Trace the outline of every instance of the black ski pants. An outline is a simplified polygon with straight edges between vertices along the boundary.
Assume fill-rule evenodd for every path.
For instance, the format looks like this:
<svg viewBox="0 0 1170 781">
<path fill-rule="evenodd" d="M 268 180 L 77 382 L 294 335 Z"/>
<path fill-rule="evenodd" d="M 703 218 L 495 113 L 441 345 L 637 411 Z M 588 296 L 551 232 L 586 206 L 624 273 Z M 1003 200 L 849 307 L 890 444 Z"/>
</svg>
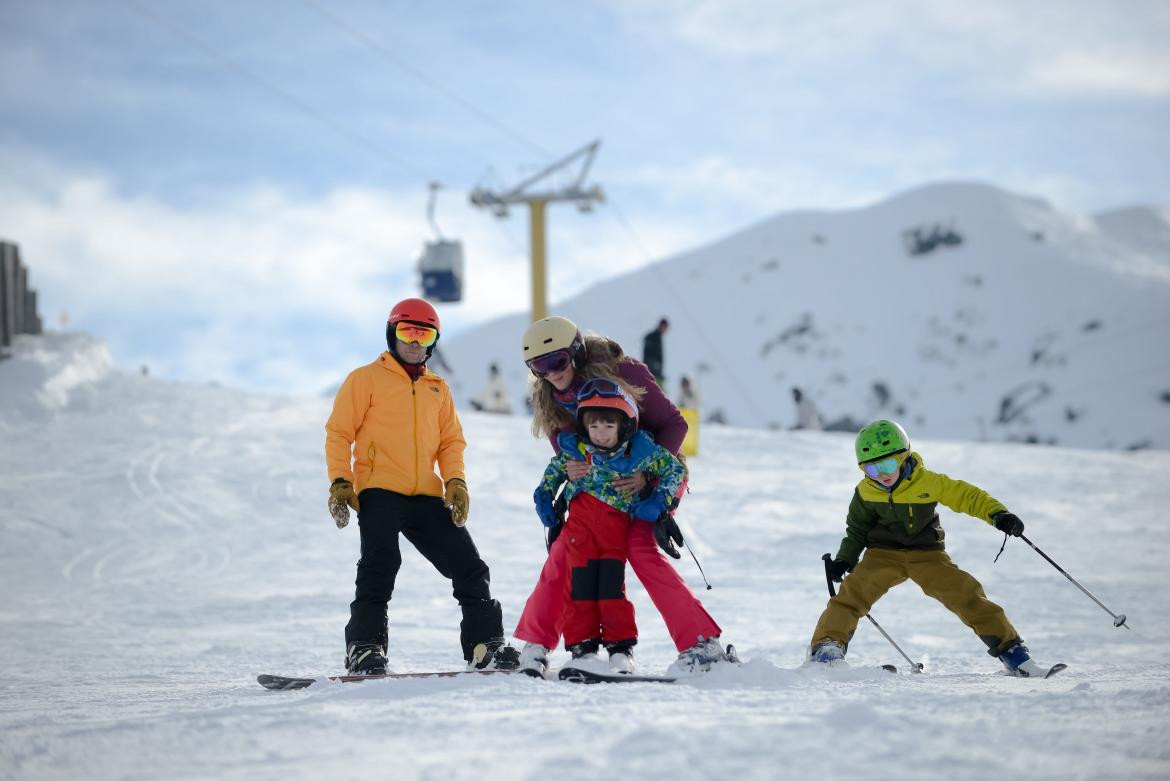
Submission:
<svg viewBox="0 0 1170 781">
<path fill-rule="evenodd" d="M 490 570 L 481 558 L 467 529 L 455 526 L 441 498 L 430 496 L 406 496 L 383 489 L 369 488 L 360 492 L 358 520 L 361 539 L 361 556 L 357 564 L 356 592 L 345 634 L 347 646 L 352 641 L 375 641 L 386 647 L 388 639 L 388 605 L 402 560 L 399 545 L 399 532 L 445 577 L 452 581 L 453 595 L 462 609 L 460 636 L 464 660 L 471 660 L 474 647 L 478 644 L 503 637 L 501 605 L 490 596 Z"/>
</svg>

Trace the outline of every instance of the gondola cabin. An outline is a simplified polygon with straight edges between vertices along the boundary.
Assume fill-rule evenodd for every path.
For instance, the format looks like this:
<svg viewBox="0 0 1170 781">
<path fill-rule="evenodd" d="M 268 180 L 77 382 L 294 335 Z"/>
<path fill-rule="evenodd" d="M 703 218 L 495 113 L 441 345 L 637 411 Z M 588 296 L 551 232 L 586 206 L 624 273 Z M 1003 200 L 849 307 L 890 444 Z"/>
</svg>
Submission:
<svg viewBox="0 0 1170 781">
<path fill-rule="evenodd" d="M 463 276 L 463 251 L 461 242 L 441 239 L 425 243 L 423 254 L 419 261 L 423 297 L 429 300 L 439 302 L 458 302 L 462 299 Z"/>
</svg>

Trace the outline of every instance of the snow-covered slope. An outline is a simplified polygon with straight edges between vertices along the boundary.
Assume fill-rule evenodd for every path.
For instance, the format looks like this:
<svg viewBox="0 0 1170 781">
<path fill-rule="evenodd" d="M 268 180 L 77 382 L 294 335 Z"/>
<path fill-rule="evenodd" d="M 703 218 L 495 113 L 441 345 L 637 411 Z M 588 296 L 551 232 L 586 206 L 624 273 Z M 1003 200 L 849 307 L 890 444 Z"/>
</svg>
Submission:
<svg viewBox="0 0 1170 781">
<path fill-rule="evenodd" d="M 1170 326 L 1170 219 L 1166 212 L 1135 207 L 1086 218 L 1059 212 L 1043 202 L 979 184 L 943 184 L 921 188 L 859 211 L 787 213 L 709 245 L 600 284 L 569 300 L 556 302 L 551 310 L 613 337 L 640 358 L 642 337 L 664 315 L 672 321 L 665 348 L 670 392 L 684 373 L 699 382 L 704 417 L 759 428 L 790 427 L 796 419 L 790 389 L 797 385 L 814 399 L 825 419 L 849 430 L 876 416 L 895 416 L 918 435 L 996 441 L 1033 441 L 1082 447 L 1170 447 L 1170 362 L 1162 339 Z M 447 359 L 458 368 L 461 389 L 470 395 L 491 361 L 499 362 L 519 404 L 527 378 L 518 353 L 526 314 L 499 319 L 442 343 Z"/>
<path fill-rule="evenodd" d="M 665 778 L 1035 779 L 1166 778 L 1170 770 L 1170 665 L 1166 662 L 1170 543 L 1162 528 L 1170 496 L 1170 452 L 1121 453 L 920 439 L 928 465 L 984 486 L 1023 517 L 1031 538 L 1115 610 L 1128 613 L 1132 631 L 1113 628 L 1109 617 L 1018 540 L 992 565 L 1002 535 L 976 520 L 945 512 L 949 551 L 1004 606 L 1040 660 L 1067 662 L 1070 670 L 1049 682 L 1006 678 L 969 630 L 908 583 L 892 591 L 873 614 L 928 673 L 894 676 L 858 669 L 834 675 L 799 669 L 799 661 L 826 596 L 820 555 L 836 547 L 856 471 L 849 436 L 709 427 L 680 518 L 715 588 L 706 592 L 689 557 L 677 565 L 748 662 L 742 667 L 677 686 L 581 687 L 526 679 L 418 680 L 313 687 L 302 692 L 266 692 L 253 681 L 258 672 L 310 674 L 338 671 L 358 546 L 357 528 L 337 530 L 327 514 L 322 429 L 330 401 L 284 399 L 109 373 L 75 386 L 69 400 L 0 433 L 0 779 L 304 779 Z M 536 577 L 545 552 L 530 493 L 549 454 L 546 444 L 529 437 L 523 419 L 465 413 L 472 529 L 511 628 Z M 459 667 L 458 613 L 445 582 L 407 545 L 391 612 L 391 663 L 400 670 Z M 629 581 L 642 634 L 637 656 L 643 671 L 664 670 L 676 653 L 639 584 Z M 21 358 L 0 362 L 5 404 L 37 394 L 46 381 Z M 849 652 L 855 665 L 904 662 L 863 622 Z M 39 365 L 86 365 L 92 339 L 38 343 Z"/>
</svg>

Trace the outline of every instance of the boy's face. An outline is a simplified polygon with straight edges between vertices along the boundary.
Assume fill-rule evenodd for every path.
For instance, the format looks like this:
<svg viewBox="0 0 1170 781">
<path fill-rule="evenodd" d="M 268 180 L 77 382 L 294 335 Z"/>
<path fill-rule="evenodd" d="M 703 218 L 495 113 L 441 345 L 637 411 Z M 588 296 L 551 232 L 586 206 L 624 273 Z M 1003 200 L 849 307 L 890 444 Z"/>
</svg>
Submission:
<svg viewBox="0 0 1170 781">
<path fill-rule="evenodd" d="M 596 419 L 587 424 L 586 428 L 591 443 L 597 447 L 606 448 L 610 448 L 616 445 L 618 441 L 619 425 L 615 422 Z"/>
<path fill-rule="evenodd" d="M 905 456 L 894 455 L 876 462 L 872 462 L 861 465 L 862 471 L 871 479 L 886 487 L 892 486 L 897 482 Z"/>
</svg>

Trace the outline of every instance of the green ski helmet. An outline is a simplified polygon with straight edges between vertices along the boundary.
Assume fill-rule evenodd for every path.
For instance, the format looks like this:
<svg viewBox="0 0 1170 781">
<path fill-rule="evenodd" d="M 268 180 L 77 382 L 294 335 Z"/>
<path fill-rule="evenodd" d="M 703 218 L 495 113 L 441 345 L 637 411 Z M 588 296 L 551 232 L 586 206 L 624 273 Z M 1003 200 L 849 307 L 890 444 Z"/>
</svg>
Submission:
<svg viewBox="0 0 1170 781">
<path fill-rule="evenodd" d="M 910 440 L 904 429 L 894 421 L 882 419 L 868 424 L 858 433 L 855 443 L 855 448 L 858 465 L 910 450 Z"/>
</svg>

